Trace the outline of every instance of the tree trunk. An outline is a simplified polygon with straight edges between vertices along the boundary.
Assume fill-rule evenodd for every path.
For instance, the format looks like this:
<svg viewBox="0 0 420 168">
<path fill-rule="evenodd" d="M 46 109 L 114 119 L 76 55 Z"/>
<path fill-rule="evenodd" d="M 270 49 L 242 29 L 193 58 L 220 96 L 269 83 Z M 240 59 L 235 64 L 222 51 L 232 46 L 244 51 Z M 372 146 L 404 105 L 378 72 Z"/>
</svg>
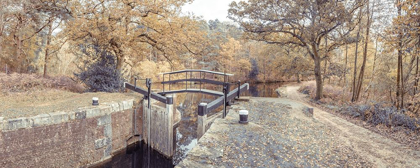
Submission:
<svg viewBox="0 0 420 168">
<path fill-rule="evenodd" d="M 327 71 L 326 73 L 327 69 L 327 59 L 326 59 L 328 55 L 328 39 L 326 34 L 325 37 L 325 51 L 324 60 L 325 58 L 324 63 L 324 71 L 323 82 L 325 82 L 325 79 L 327 75 L 326 76 Z"/>
<path fill-rule="evenodd" d="M 123 60 L 122 62 L 123 58 L 119 56 L 117 56 L 117 61 L 116 65 L 117 63 L 116 68 L 117 70 L 122 71 L 123 64 Z"/>
<path fill-rule="evenodd" d="M 324 62 L 324 68 L 323 77 L 323 81 L 325 84 L 325 79 L 327 75 L 326 76 L 327 71 L 326 73 L 327 69 L 327 59 L 325 59 Z"/>
<path fill-rule="evenodd" d="M 48 27 L 48 32 L 46 46 L 44 62 L 44 71 L 43 76 L 46 77 L 47 75 L 47 69 L 50 51 L 49 49 L 51 41 L 53 25 L 52 18 L 49 19 L 51 19 L 49 24 Z"/>
<path fill-rule="evenodd" d="M 352 93 L 352 97 L 351 101 L 353 102 L 356 101 L 357 87 L 356 89 L 357 73 L 357 63 L 358 49 L 358 45 L 360 37 L 361 25 L 361 23 L 359 23 L 358 31 L 357 34 L 356 38 L 357 38 L 355 49 L 355 56 L 354 67 L 353 78 Z M 363 19 L 362 18 L 362 8 L 360 8 L 359 11 L 359 20 Z"/>
<path fill-rule="evenodd" d="M 364 92 L 364 93 L 368 93 L 368 97 L 367 95 L 366 100 L 369 98 L 370 92 L 368 92 L 370 87 L 372 87 L 373 92 L 375 92 L 374 87 L 373 83 L 372 85 L 374 78 L 376 61 L 377 57 L 378 43 L 377 45 L 378 41 L 378 36 L 376 37 L 375 46 L 375 50 L 374 59 L 372 72 L 369 84 L 368 85 L 368 86 Z"/>
<path fill-rule="evenodd" d="M 352 102 L 356 101 L 356 96 L 357 92 L 356 85 L 357 77 L 356 79 L 357 75 L 357 65 L 358 49 L 358 43 L 360 36 L 361 25 L 359 25 L 359 29 L 357 33 L 357 39 L 355 49 L 355 55 L 354 68 L 353 79 L 352 92 L 353 92 L 352 96 L 352 100 L 351 100 Z"/>
<path fill-rule="evenodd" d="M 347 82 L 346 78 L 347 70 L 348 54 L 348 45 L 346 44 L 345 59 L 345 63 L 344 72 L 343 76 L 344 75 L 343 79 L 344 77 L 344 86 L 347 87 Z"/>
<path fill-rule="evenodd" d="M 314 74 L 315 72 L 316 86 L 316 95 L 315 100 L 319 100 L 321 99 L 323 95 L 322 96 L 323 90 L 323 82 L 321 72 L 321 61 L 319 57 L 315 56 L 314 63 L 315 63 Z"/>
<path fill-rule="evenodd" d="M 297 83 L 298 83 L 302 82 L 300 80 L 299 73 L 296 73 Z"/>
<path fill-rule="evenodd" d="M 20 70 L 23 68 L 21 68 L 23 63 L 22 54 L 21 55 L 22 42 L 20 38 L 19 39 L 19 35 L 16 35 L 16 39 L 17 43 L 16 50 L 17 62 L 16 69 L 17 67 L 16 71 L 19 73 L 23 72 Z"/>
<path fill-rule="evenodd" d="M 413 96 L 414 99 L 414 96 L 418 93 L 416 93 L 418 88 L 418 84 L 419 78 L 418 74 L 419 70 L 418 63 L 419 65 L 419 58 L 417 54 L 416 69 L 416 71 L 415 84 Z M 420 44 L 420 41 L 419 42 Z"/>
<path fill-rule="evenodd" d="M 369 40 L 370 24 L 370 13 L 369 9 L 370 3 L 369 5 L 369 0 L 367 0 L 367 15 L 368 17 L 366 31 L 365 44 L 363 52 L 363 62 L 359 73 L 359 77 L 358 81 L 357 90 L 356 94 L 355 101 L 358 101 L 359 99 L 361 89 L 363 82 L 365 70 L 366 63 L 367 57 L 367 53 Z"/>
<path fill-rule="evenodd" d="M 402 99 L 402 94 L 400 85 L 402 82 L 401 77 L 402 79 L 402 30 L 400 29 L 398 33 L 398 56 L 397 75 L 397 84 L 396 101 L 396 105 L 397 109 L 399 109 L 403 106 Z M 401 7 L 400 0 L 397 0 L 397 4 L 398 16 L 401 16 Z"/>
<path fill-rule="evenodd" d="M 420 47 L 420 33 L 419 31 L 417 32 L 418 40 L 416 50 L 416 55 L 417 53 L 416 60 L 417 58 L 416 65 L 416 72 L 415 83 L 414 92 L 413 98 L 414 100 L 414 96 L 417 94 L 419 78 L 418 74 L 419 70 L 418 64 L 419 64 Z M 420 7 L 420 1 L 418 1 L 417 9 L 419 9 Z M 418 25 L 420 28 L 420 16 L 417 21 L 418 21 Z"/>
</svg>

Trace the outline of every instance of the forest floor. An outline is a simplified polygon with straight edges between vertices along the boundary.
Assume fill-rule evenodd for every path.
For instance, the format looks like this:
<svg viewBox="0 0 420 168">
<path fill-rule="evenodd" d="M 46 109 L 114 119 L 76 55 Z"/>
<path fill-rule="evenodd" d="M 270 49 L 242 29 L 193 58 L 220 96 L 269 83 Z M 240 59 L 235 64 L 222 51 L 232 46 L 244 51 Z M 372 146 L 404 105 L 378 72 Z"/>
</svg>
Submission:
<svg viewBox="0 0 420 168">
<path fill-rule="evenodd" d="M 326 110 L 313 106 L 308 97 L 298 91 L 301 85 L 293 84 L 284 87 L 286 88 L 286 97 L 289 99 L 295 100 L 311 108 L 314 108 L 314 118 L 326 125 L 336 130 L 334 132 L 340 141 L 351 147 L 356 153 L 376 165 L 375 167 L 385 167 L 392 166 L 390 167 L 415 166 L 420 167 L 420 152 L 418 147 L 410 147 L 410 144 L 403 144 L 395 141 L 395 136 L 389 135 L 387 131 L 380 131 L 379 128 L 375 128 L 368 126 L 362 122 L 350 121 L 344 116 L 339 116 L 332 114 Z M 365 128 L 366 126 L 371 129 Z"/>
</svg>

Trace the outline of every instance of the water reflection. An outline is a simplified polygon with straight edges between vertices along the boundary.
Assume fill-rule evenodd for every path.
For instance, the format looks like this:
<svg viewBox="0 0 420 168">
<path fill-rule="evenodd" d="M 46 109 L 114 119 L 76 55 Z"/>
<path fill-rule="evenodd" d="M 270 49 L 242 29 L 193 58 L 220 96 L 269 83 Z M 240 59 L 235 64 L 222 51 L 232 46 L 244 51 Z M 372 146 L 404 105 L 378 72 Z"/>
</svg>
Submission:
<svg viewBox="0 0 420 168">
<path fill-rule="evenodd" d="M 174 157 L 173 156 L 174 165 L 178 164 L 181 160 L 185 158 L 188 152 L 196 145 L 197 141 L 197 136 L 196 132 L 197 124 L 197 116 L 198 116 L 197 112 L 198 104 L 203 102 L 208 103 L 212 101 L 217 98 L 216 96 L 206 95 L 195 93 L 185 93 L 181 94 L 177 94 L 176 97 L 177 101 L 176 102 L 177 108 L 181 113 L 181 120 L 179 125 L 176 129 L 176 147 Z"/>
<path fill-rule="evenodd" d="M 266 84 L 263 83 L 259 84 L 250 84 L 249 92 L 244 94 L 244 95 L 248 96 L 257 97 L 277 97 L 277 93 L 274 91 L 278 88 L 283 85 L 285 84 L 283 83 L 268 83 Z"/>
<path fill-rule="evenodd" d="M 153 168 L 157 167 L 162 168 L 174 168 L 172 160 L 165 158 L 164 156 L 153 150 L 144 143 L 137 143 L 130 146 L 124 151 L 116 155 L 114 155 L 110 161 L 99 165 L 91 166 L 97 168 Z"/>
</svg>

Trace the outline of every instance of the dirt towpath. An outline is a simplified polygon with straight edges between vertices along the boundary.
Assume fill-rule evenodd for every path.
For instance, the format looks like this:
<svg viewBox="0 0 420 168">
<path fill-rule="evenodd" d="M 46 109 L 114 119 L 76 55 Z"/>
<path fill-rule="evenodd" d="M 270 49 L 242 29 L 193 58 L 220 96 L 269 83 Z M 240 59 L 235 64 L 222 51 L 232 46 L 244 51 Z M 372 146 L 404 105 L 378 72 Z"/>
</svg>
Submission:
<svg viewBox="0 0 420 168">
<path fill-rule="evenodd" d="M 283 87 L 287 99 L 279 99 L 279 102 L 289 104 L 284 100 L 292 99 L 290 102 L 292 106 L 297 102 L 314 109 L 314 118 L 334 130 L 333 132 L 340 142 L 349 147 L 360 156 L 372 163 L 374 167 L 420 167 L 420 151 L 410 149 L 410 148 L 397 142 L 364 128 L 351 123 L 346 120 L 329 113 L 318 108 L 312 106 L 304 102 L 303 97 L 306 96 L 298 91 L 300 86 L 293 85 L 295 86 L 287 86 Z"/>
</svg>

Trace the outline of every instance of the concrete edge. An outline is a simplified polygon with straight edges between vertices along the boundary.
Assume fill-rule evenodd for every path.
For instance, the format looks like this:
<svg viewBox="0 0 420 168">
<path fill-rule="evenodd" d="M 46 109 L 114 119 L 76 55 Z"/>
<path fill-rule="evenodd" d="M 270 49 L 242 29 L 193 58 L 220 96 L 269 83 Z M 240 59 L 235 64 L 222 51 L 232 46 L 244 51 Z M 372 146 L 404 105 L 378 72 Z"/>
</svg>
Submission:
<svg viewBox="0 0 420 168">
<path fill-rule="evenodd" d="M 71 121 L 84 119 L 89 118 L 94 118 L 107 115 L 114 113 L 119 112 L 133 108 L 134 103 L 134 99 L 131 99 L 118 102 L 104 103 L 98 106 L 85 107 L 72 111 L 63 111 L 55 112 L 40 114 L 35 116 L 27 117 L 23 117 L 8 119 L 4 119 L 4 117 L 0 117 L 0 131 L 12 131 L 20 129 L 25 129 L 43 126 L 63 123 Z"/>
</svg>

